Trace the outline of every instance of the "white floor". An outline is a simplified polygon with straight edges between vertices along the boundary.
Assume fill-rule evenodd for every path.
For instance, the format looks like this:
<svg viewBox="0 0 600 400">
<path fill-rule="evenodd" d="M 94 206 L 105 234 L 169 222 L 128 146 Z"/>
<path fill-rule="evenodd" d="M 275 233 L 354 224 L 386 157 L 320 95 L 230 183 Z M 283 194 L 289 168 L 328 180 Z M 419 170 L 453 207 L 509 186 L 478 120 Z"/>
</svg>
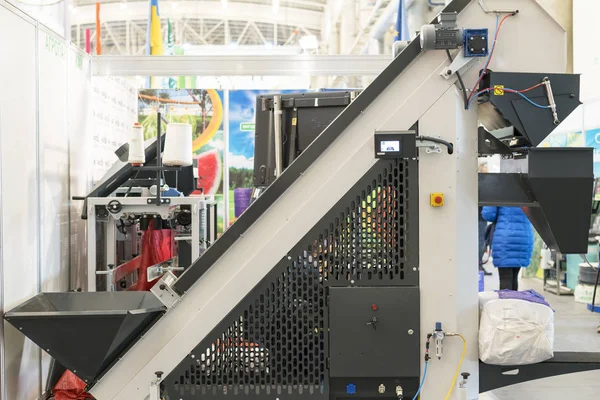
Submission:
<svg viewBox="0 0 600 400">
<path fill-rule="evenodd" d="M 588 311 L 585 305 L 576 303 L 572 296 L 557 296 L 551 293 L 543 291 L 541 279 L 520 279 L 520 290 L 533 289 L 544 295 L 555 311 L 555 351 L 594 352 L 600 352 L 600 335 L 596 331 L 600 321 L 600 314 L 594 314 Z M 600 370 L 582 373 L 560 376 L 529 382 L 492 391 L 481 395 L 479 400 L 560 400 L 564 399 L 581 400 L 595 400 L 600 399 Z M 498 277 L 497 272 L 492 266 L 485 266 L 494 275 L 485 277 L 485 290 L 498 290 Z"/>
</svg>

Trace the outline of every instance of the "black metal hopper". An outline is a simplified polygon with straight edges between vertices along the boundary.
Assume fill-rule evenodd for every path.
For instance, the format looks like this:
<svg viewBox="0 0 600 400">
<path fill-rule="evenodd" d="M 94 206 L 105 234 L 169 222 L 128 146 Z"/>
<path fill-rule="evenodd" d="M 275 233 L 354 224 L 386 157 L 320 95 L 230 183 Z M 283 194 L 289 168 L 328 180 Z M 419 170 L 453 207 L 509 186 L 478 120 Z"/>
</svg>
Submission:
<svg viewBox="0 0 600 400">
<path fill-rule="evenodd" d="M 587 254 L 588 238 L 591 217 L 592 195 L 594 182 L 593 167 L 593 148 L 530 148 L 528 155 L 528 173 L 501 173 L 497 174 L 485 173 L 479 174 L 479 205 L 520 206 L 524 211 L 548 247 L 566 254 Z"/>
<path fill-rule="evenodd" d="M 484 103 L 479 106 L 479 120 L 489 132 L 512 126 L 516 136 L 524 139 L 529 146 L 538 146 L 556 127 L 552 113 L 549 109 L 539 108 L 517 94 L 500 90 L 500 96 L 493 91 L 481 97 Z M 500 72 L 488 71 L 481 82 L 480 89 L 497 87 L 515 89 L 525 89 L 542 82 L 544 78 L 548 78 L 551 85 L 559 121 L 563 121 L 581 104 L 579 98 L 580 76 L 575 74 L 555 74 Z M 542 85 L 526 92 L 527 98 L 541 105 L 548 105 L 546 90 Z"/>
<path fill-rule="evenodd" d="M 5 319 L 58 361 L 86 382 L 92 383 L 166 308 L 151 292 L 68 292 L 66 293 L 43 293 L 38 295 L 5 314 Z"/>
</svg>

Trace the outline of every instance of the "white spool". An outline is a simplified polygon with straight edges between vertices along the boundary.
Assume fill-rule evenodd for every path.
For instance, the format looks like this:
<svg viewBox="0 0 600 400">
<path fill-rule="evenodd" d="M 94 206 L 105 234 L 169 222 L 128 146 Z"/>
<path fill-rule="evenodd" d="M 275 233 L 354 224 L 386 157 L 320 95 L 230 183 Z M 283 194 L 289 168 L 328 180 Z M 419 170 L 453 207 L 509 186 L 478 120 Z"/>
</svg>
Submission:
<svg viewBox="0 0 600 400">
<path fill-rule="evenodd" d="M 140 165 L 145 163 L 144 135 L 144 131 L 142 126 L 136 123 L 131 129 L 129 144 L 129 149 L 128 162 L 134 165 Z"/>
<path fill-rule="evenodd" d="M 169 166 L 189 166 L 193 164 L 192 155 L 192 127 L 190 124 L 180 123 L 168 123 L 167 128 L 163 156 L 163 164 Z"/>
</svg>

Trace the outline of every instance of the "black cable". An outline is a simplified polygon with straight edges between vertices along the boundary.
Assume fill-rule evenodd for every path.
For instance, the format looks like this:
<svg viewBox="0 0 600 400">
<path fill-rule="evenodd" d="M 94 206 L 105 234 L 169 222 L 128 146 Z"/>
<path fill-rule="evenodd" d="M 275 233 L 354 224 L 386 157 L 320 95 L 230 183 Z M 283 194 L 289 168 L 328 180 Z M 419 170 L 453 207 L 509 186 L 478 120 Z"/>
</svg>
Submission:
<svg viewBox="0 0 600 400">
<path fill-rule="evenodd" d="M 591 308 L 592 312 L 595 312 L 595 304 L 596 294 L 599 282 L 600 282 L 600 268 L 598 268 L 598 269 L 595 286 L 594 289 L 592 301 L 592 306 Z"/>
<path fill-rule="evenodd" d="M 461 76 L 457 70 L 455 73 L 458 79 L 461 90 L 462 90 L 463 96 L 464 105 L 465 109 L 468 109 L 468 97 L 466 92 L 466 88 L 463 81 Z M 451 63 L 453 60 L 451 56 L 450 51 L 446 48 L 446 53 Z"/>
<path fill-rule="evenodd" d="M 416 136 L 416 140 L 423 141 L 429 141 L 441 144 L 447 147 L 448 153 L 449 154 L 453 154 L 453 144 L 449 142 L 442 139 L 432 137 L 428 136 L 424 136 L 420 135 L 422 136 Z"/>
</svg>

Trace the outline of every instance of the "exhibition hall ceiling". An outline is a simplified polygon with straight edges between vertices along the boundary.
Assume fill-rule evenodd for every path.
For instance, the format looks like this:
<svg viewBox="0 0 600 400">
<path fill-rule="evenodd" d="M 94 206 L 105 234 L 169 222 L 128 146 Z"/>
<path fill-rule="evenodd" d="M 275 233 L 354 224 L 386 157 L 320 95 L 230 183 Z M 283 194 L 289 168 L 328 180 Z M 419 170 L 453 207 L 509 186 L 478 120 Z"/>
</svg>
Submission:
<svg viewBox="0 0 600 400">
<path fill-rule="evenodd" d="M 197 46 L 263 46 L 267 48 L 282 46 L 297 46 L 301 37 L 319 34 L 326 5 L 326 0 L 219 0 L 215 1 L 159 0 L 159 6 L 162 28 L 166 32 L 168 19 L 170 22 L 175 44 L 186 47 Z M 100 2 L 100 21 L 102 25 L 102 53 L 108 55 L 145 54 L 147 25 L 149 11 L 147 1 L 117 1 L 109 0 Z M 71 11 L 72 40 L 83 48 L 87 28 L 95 36 L 96 18 L 96 0 L 73 0 Z"/>
</svg>

